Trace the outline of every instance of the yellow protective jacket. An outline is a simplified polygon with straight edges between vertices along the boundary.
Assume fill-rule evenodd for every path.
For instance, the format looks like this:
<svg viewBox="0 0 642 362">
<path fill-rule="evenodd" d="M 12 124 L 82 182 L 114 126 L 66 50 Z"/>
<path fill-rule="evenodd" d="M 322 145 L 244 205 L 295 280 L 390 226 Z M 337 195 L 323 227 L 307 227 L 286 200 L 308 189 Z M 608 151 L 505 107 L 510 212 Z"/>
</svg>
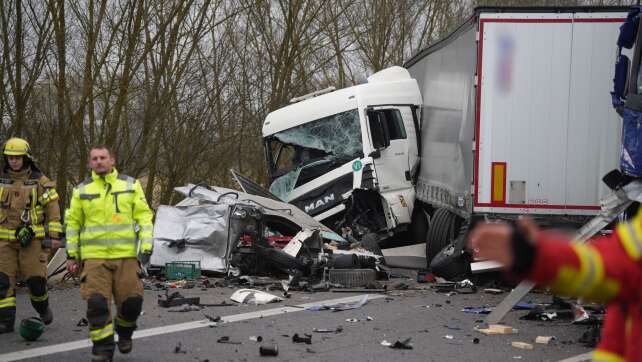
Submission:
<svg viewBox="0 0 642 362">
<path fill-rule="evenodd" d="M 49 238 L 59 238 L 62 231 L 62 226 L 60 222 L 60 209 L 58 203 L 58 195 L 55 189 L 55 182 L 43 175 L 39 170 L 28 168 L 19 172 L 8 170 L 0 173 L 0 239 L 16 241 L 15 230 L 22 225 L 30 225 L 38 239 L 44 239 L 47 230 Z"/>
<path fill-rule="evenodd" d="M 112 259 L 136 257 L 139 242 L 141 252 L 147 253 L 152 251 L 152 214 L 139 181 L 129 176 L 120 174 L 114 169 L 111 173 L 103 177 L 92 171 L 92 176 L 74 188 L 69 209 L 66 210 L 65 217 L 67 241 L 67 252 L 69 257 L 80 260 L 91 259 Z"/>
</svg>

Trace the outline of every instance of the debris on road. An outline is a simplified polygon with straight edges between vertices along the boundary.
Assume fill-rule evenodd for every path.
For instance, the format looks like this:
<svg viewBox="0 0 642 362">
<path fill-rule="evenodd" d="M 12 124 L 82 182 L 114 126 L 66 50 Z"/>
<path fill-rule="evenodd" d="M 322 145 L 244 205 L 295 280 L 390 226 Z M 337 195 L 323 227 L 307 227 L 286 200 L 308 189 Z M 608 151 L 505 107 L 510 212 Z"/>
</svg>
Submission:
<svg viewBox="0 0 642 362">
<path fill-rule="evenodd" d="M 513 347 L 521 349 L 531 350 L 533 349 L 533 345 L 525 342 L 514 341 L 510 343 Z"/>
<path fill-rule="evenodd" d="M 464 307 L 461 311 L 466 313 L 481 314 L 488 314 L 492 312 L 493 308 L 491 307 Z"/>
<path fill-rule="evenodd" d="M 261 305 L 271 303 L 279 302 L 283 300 L 283 298 L 264 292 L 254 289 L 240 289 L 233 293 L 230 298 L 231 300 L 241 304 L 250 304 Z"/>
<path fill-rule="evenodd" d="M 170 312 L 183 312 L 200 311 L 201 307 L 196 305 L 182 304 L 184 305 L 169 308 L 167 311 Z"/>
<path fill-rule="evenodd" d="M 303 338 L 296 333 L 295 333 L 292 338 L 293 343 L 300 343 L 311 344 L 311 341 L 312 335 L 308 334 L 304 334 Z"/>
<path fill-rule="evenodd" d="M 306 308 L 306 310 L 311 311 L 331 310 L 336 312 L 337 311 L 343 311 L 361 308 L 363 306 L 367 303 L 368 299 L 368 295 L 364 295 L 358 302 L 352 303 L 346 303 L 326 304 L 311 306 Z"/>
<path fill-rule="evenodd" d="M 388 342 L 387 340 L 383 340 L 380 344 L 387 347 L 395 349 L 413 349 L 413 347 L 411 343 L 410 344 L 411 338 L 408 338 L 400 342 L 399 340 L 393 343 Z"/>
<path fill-rule="evenodd" d="M 318 333 L 340 333 L 343 331 L 343 327 L 341 325 L 334 329 L 325 329 L 321 328 L 321 329 L 315 328 L 314 327 L 313 332 Z"/>
<path fill-rule="evenodd" d="M 183 349 L 182 344 L 179 340 L 176 345 L 174 349 L 174 353 L 176 354 L 181 353 L 185 354 L 188 352 L 184 350 Z"/>
<path fill-rule="evenodd" d="M 166 289 L 164 297 L 161 295 L 158 296 L 158 305 L 164 308 L 175 307 L 185 305 L 200 305 L 200 297 L 193 297 L 187 298 L 182 295 L 178 292 L 174 292 L 170 295 Z"/>
<path fill-rule="evenodd" d="M 79 327 L 88 326 L 88 320 L 84 317 L 83 317 L 77 322 L 76 326 Z"/>
<path fill-rule="evenodd" d="M 540 344 L 549 344 L 551 340 L 553 340 L 556 338 L 553 336 L 539 336 L 535 338 L 535 343 Z"/>
<path fill-rule="evenodd" d="M 263 346 L 264 345 L 260 346 L 259 351 L 261 356 L 278 356 L 278 347 L 277 345 Z"/>
<path fill-rule="evenodd" d="M 503 294 L 504 292 L 504 290 L 495 288 L 487 288 L 483 289 L 484 292 L 490 294 Z"/>
<path fill-rule="evenodd" d="M 203 313 L 204 316 L 210 321 L 216 323 L 222 320 L 220 316 L 213 316 L 206 313 Z"/>
<path fill-rule="evenodd" d="M 263 340 L 262 336 L 250 336 L 249 339 L 251 341 L 258 342 L 262 342 Z"/>
<path fill-rule="evenodd" d="M 217 341 L 217 343 L 228 344 L 237 344 L 239 345 L 243 343 L 239 341 L 235 341 L 231 340 L 229 336 L 221 336 Z"/>
<path fill-rule="evenodd" d="M 475 330 L 482 333 L 487 335 L 508 334 L 514 334 L 518 333 L 518 330 L 512 327 L 504 325 L 494 324 L 493 325 L 489 325 L 489 327 L 487 328 L 475 328 Z"/>
</svg>

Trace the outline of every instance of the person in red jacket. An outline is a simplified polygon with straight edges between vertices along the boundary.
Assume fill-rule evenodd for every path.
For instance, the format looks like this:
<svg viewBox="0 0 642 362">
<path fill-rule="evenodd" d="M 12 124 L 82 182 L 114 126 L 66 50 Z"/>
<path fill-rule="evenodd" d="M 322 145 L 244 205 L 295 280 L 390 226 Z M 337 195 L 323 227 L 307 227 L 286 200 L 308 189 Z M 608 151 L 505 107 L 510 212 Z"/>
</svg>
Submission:
<svg viewBox="0 0 642 362">
<path fill-rule="evenodd" d="M 503 264 L 505 269 L 512 275 L 530 280 L 540 285 L 549 286 L 552 292 L 558 295 L 579 297 L 585 300 L 607 304 L 607 311 L 601 333 L 602 339 L 593 354 L 593 361 L 642 361 L 642 212 L 639 212 L 630 222 L 618 224 L 614 233 L 609 236 L 592 238 L 588 243 L 575 242 L 559 232 L 541 230 L 529 219 L 521 219 L 516 226 L 503 223 L 492 223 L 480 224 L 472 230 L 469 236 L 468 246 L 478 258 L 495 260 Z"/>
</svg>

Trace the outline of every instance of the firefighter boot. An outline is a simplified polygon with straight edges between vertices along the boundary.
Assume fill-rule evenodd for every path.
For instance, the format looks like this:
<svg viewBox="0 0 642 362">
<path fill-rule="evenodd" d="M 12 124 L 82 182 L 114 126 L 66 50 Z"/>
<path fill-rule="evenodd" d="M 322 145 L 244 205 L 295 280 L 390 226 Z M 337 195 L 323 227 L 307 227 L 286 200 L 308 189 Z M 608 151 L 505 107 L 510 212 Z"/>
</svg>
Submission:
<svg viewBox="0 0 642 362">
<path fill-rule="evenodd" d="M 119 335 L 119 339 L 117 343 L 118 348 L 121 353 L 125 354 L 130 353 L 133 348 L 133 342 L 131 338 L 131 337 L 127 339 L 124 338 Z"/>
<path fill-rule="evenodd" d="M 113 335 L 109 337 L 102 340 L 93 342 L 92 353 L 92 357 L 91 362 L 111 362 L 113 358 L 114 350 L 114 340 Z"/>
<path fill-rule="evenodd" d="M 133 347 L 132 337 L 133 333 L 136 328 L 136 321 L 141 312 L 143 299 L 139 296 L 134 296 L 126 299 L 122 304 L 121 309 L 116 318 L 116 331 L 119 337 L 117 345 L 120 352 L 124 354 L 130 353 Z"/>
<path fill-rule="evenodd" d="M 46 282 L 46 279 L 42 277 L 29 277 L 26 281 L 30 294 L 31 303 L 33 307 L 39 314 L 45 325 L 51 324 L 53 320 L 53 314 L 49 306 L 49 301 Z"/>
</svg>

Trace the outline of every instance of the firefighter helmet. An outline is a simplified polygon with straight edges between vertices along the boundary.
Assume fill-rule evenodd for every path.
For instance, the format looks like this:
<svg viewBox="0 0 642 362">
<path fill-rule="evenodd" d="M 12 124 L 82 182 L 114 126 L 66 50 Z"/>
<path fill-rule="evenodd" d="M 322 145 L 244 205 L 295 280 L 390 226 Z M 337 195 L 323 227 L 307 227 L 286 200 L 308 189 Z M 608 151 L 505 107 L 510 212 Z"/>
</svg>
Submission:
<svg viewBox="0 0 642 362">
<path fill-rule="evenodd" d="M 3 148 L 3 154 L 7 156 L 25 156 L 30 159 L 32 158 L 31 149 L 29 144 L 26 140 L 19 138 L 14 137 L 7 140 Z"/>
<path fill-rule="evenodd" d="M 30 317 L 32 318 L 23 319 L 20 324 L 20 328 L 19 330 L 20 334 L 25 340 L 30 341 L 34 341 L 38 339 L 43 333 L 45 328 L 43 321 L 39 318 L 35 317 Z"/>
</svg>

